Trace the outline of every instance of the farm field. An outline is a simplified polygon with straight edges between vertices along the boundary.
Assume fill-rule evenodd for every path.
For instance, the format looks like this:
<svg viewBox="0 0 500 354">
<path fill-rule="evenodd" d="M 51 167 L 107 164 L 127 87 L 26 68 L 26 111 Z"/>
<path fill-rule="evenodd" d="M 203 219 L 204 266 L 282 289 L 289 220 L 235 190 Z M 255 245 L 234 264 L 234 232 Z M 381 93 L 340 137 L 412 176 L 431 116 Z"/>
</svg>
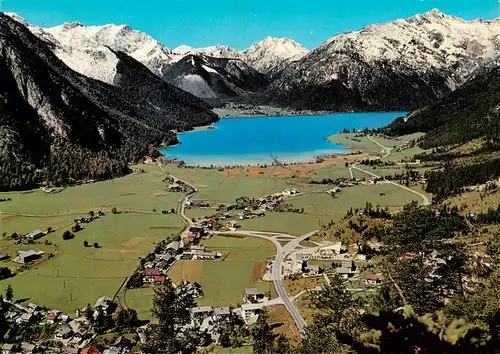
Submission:
<svg viewBox="0 0 500 354">
<path fill-rule="evenodd" d="M 183 227 L 183 223 L 176 215 L 138 214 L 108 214 L 84 226 L 83 230 L 77 232 L 73 240 L 62 240 L 62 230 L 50 234 L 42 238 L 37 244 L 25 245 L 13 245 L 6 240 L 0 241 L 1 252 L 14 256 L 18 250 L 41 250 L 47 253 L 52 253 L 54 257 L 30 268 L 12 278 L 0 282 L 0 292 L 4 292 L 8 284 L 13 286 L 16 299 L 25 299 L 69 313 L 90 303 L 94 303 L 99 296 L 113 297 L 122 283 L 134 270 L 140 257 L 144 256 L 154 247 L 154 243 L 179 233 Z M 99 248 L 82 246 L 85 239 L 90 243 L 98 242 Z M 15 263 L 8 261 L 7 266 L 15 267 Z M 45 245 L 45 240 L 52 244 Z"/>
<path fill-rule="evenodd" d="M 308 192 L 320 190 L 320 187 L 311 185 L 292 179 L 260 177 L 252 177 L 239 175 L 235 176 L 227 176 L 222 172 L 215 169 L 203 169 L 181 168 L 170 166 L 165 166 L 164 170 L 188 182 L 197 188 L 198 192 L 193 199 L 198 200 L 205 200 L 217 205 L 218 204 L 233 202 L 240 196 L 246 196 L 252 198 L 257 198 L 265 195 L 283 191 L 284 189 L 295 188 L 302 192 Z"/>
<path fill-rule="evenodd" d="M 120 209 L 136 210 L 150 212 L 154 209 L 160 211 L 177 207 L 179 199 L 183 197 L 183 193 L 170 193 L 165 190 L 164 176 L 157 165 L 134 165 L 134 170 L 144 170 L 144 172 L 135 172 L 127 176 L 111 180 L 69 187 L 57 193 L 47 193 L 41 190 L 36 190 L 25 192 L 18 192 L 0 193 L 0 198 L 11 198 L 11 201 L 2 203 L 0 207 L 0 212 L 28 215 L 29 217 L 2 215 L 0 222 L 0 232 L 24 234 L 36 229 L 44 230 L 48 227 L 55 228 L 70 222 L 77 216 L 86 216 L 90 210 L 109 210 L 113 207 Z"/>
<path fill-rule="evenodd" d="M 168 275 L 176 285 L 184 279 L 201 284 L 204 292 L 204 298 L 198 301 L 198 305 L 225 306 L 234 306 L 242 302 L 242 298 L 245 288 L 253 287 L 258 288 L 262 293 L 270 292 L 272 297 L 276 297 L 273 283 L 258 281 L 265 266 L 265 259 L 275 255 L 275 249 L 271 242 L 263 239 L 243 236 L 237 237 L 215 236 L 201 243 L 210 250 L 219 251 L 226 255 L 221 261 L 178 261 L 171 269 Z"/>
<path fill-rule="evenodd" d="M 280 232 L 296 236 L 300 236 L 305 234 L 320 227 L 320 223 L 326 223 L 331 220 L 331 216 L 322 216 L 294 213 L 288 213 L 268 212 L 264 217 L 239 221 L 242 230 Z"/>
</svg>

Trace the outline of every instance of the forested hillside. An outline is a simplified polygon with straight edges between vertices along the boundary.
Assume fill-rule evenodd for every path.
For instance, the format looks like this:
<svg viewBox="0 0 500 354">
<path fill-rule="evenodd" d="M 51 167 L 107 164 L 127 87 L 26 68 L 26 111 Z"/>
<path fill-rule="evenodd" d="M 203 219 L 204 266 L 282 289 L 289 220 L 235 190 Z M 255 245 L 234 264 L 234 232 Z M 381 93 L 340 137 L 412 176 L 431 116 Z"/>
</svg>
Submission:
<svg viewBox="0 0 500 354">
<path fill-rule="evenodd" d="M 42 181 L 59 185 L 85 179 L 109 178 L 121 175 L 128 171 L 127 163 L 136 160 L 149 153 L 155 153 L 155 147 L 162 143 L 171 144 L 177 141 L 172 129 L 183 130 L 217 121 L 217 117 L 203 101 L 164 82 L 141 64 L 122 53 L 116 52 L 119 61 L 114 86 L 81 75 L 71 70 L 54 55 L 45 42 L 36 37 L 23 25 L 0 13 L 0 75 L 2 82 L 0 88 L 0 190 L 32 188 Z"/>
<path fill-rule="evenodd" d="M 489 150 L 498 150 L 500 146 L 500 67 L 481 72 L 477 77 L 439 101 L 423 109 L 414 112 L 408 116 L 407 120 L 399 118 L 386 128 L 385 132 L 391 135 L 402 135 L 417 132 L 423 132 L 427 133 L 421 144 L 425 148 L 431 148 L 451 144 L 462 144 L 477 138 L 485 138 Z"/>
</svg>

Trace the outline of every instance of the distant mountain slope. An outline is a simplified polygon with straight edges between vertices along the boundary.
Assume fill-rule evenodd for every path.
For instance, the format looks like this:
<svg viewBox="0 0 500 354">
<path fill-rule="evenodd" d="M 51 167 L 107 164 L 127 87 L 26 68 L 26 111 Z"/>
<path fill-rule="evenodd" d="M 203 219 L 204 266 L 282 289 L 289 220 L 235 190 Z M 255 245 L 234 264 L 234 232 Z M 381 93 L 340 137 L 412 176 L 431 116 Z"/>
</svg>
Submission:
<svg viewBox="0 0 500 354">
<path fill-rule="evenodd" d="M 288 38 L 278 38 L 268 37 L 263 40 L 252 45 L 243 52 L 244 61 L 253 67 L 259 72 L 273 76 L 288 66 L 291 62 L 299 60 L 307 54 L 308 50 L 298 43 Z"/>
<path fill-rule="evenodd" d="M 207 124 L 217 119 L 206 104 L 193 96 L 168 85 L 141 64 L 123 53 L 110 51 L 117 59 L 115 86 L 83 76 L 71 70 L 55 56 L 44 41 L 36 37 L 23 25 L 0 13 L 0 70 L 2 81 L 0 89 L 0 190 L 34 187 L 35 183 L 43 179 L 55 183 L 63 183 L 86 178 L 107 178 L 123 174 L 128 170 L 127 162 L 149 153 L 155 144 L 176 142 L 176 138 L 171 129 L 189 129 L 193 126 Z"/>
<path fill-rule="evenodd" d="M 266 77 L 249 66 L 241 60 L 237 59 L 221 58 L 217 58 L 200 55 L 188 55 L 170 67 L 169 67 L 162 79 L 176 86 L 201 98 L 212 100 L 223 100 L 229 98 L 233 98 L 244 97 L 254 92 L 262 90 L 268 83 Z"/>
<path fill-rule="evenodd" d="M 352 110 L 402 110 L 422 106 L 444 96 L 464 83 L 474 71 L 484 63 L 500 56 L 500 20 L 467 22 L 458 18 L 445 15 L 436 10 L 427 13 L 381 25 L 372 25 L 358 31 L 343 34 L 333 37 L 312 51 L 300 60 L 291 64 L 273 81 L 265 95 L 271 102 L 303 108 L 347 111 Z"/>
<path fill-rule="evenodd" d="M 386 132 L 392 135 L 401 135 L 416 132 L 427 132 L 422 143 L 424 147 L 428 148 L 451 144 L 461 144 L 477 138 L 486 138 L 492 148 L 500 149 L 500 67 L 492 69 L 480 72 L 477 77 L 468 82 L 458 89 L 439 101 L 425 108 L 414 112 L 405 119 L 399 118 L 386 128 Z"/>
<path fill-rule="evenodd" d="M 172 53 L 177 56 L 196 55 L 203 55 L 216 58 L 225 58 L 240 59 L 252 67 L 260 73 L 272 76 L 283 69 L 292 62 L 300 59 L 309 52 L 300 44 L 288 38 L 278 38 L 268 37 L 263 40 L 253 44 L 247 49 L 243 51 L 239 51 L 227 46 L 220 46 L 222 45 L 200 48 L 194 48 L 186 45 L 182 45 L 174 49 Z"/>
<path fill-rule="evenodd" d="M 199 48 L 195 48 L 185 45 L 181 45 L 173 50 L 172 53 L 179 56 L 183 57 L 189 55 L 203 55 L 216 58 L 233 58 L 242 59 L 242 53 L 235 49 L 228 46 L 219 45 Z"/>
<path fill-rule="evenodd" d="M 109 47 L 114 50 L 123 52 L 129 55 L 146 66 L 157 75 L 161 76 L 165 70 L 174 60 L 172 52 L 162 44 L 146 34 L 132 29 L 126 25 L 118 25 L 110 24 L 103 26 L 85 26 L 77 22 L 73 22 L 50 28 L 44 28 L 43 31 L 54 37 L 62 46 L 76 50 L 80 49 L 89 51 L 93 49 L 98 50 L 104 46 Z"/>
</svg>

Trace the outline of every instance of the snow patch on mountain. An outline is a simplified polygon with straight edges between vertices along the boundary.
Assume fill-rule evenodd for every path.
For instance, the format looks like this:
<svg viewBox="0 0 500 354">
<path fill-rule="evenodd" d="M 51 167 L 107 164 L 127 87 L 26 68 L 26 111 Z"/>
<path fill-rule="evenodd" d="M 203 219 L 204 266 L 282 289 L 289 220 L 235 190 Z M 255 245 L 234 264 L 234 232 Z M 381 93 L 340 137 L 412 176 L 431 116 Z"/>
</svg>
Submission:
<svg viewBox="0 0 500 354">
<path fill-rule="evenodd" d="M 243 52 L 244 60 L 258 71 L 262 73 L 267 73 L 271 71 L 276 72 L 284 68 L 290 63 L 300 59 L 308 53 L 308 50 L 298 43 L 288 38 L 278 38 L 268 37 L 263 40 L 254 44 Z"/>
<path fill-rule="evenodd" d="M 480 20 L 468 21 L 433 10 L 426 13 L 388 23 L 371 25 L 360 30 L 334 36 L 299 60 L 291 63 L 271 85 L 268 96 L 280 96 L 277 101 L 288 104 L 297 103 L 302 107 L 318 107 L 332 109 L 381 109 L 413 107 L 425 104 L 448 93 L 463 84 L 478 68 L 500 56 L 500 20 L 486 21 Z"/>
<path fill-rule="evenodd" d="M 161 76 L 169 65 L 174 61 L 171 51 L 159 42 L 146 34 L 132 29 L 126 25 L 118 25 L 110 24 L 103 26 L 85 26 L 77 22 L 73 22 L 50 28 L 42 29 L 47 33 L 53 36 L 61 45 L 65 47 L 87 52 L 94 50 L 97 51 L 96 58 L 106 45 L 112 49 L 124 52 L 145 65 L 154 73 Z M 78 71 L 76 67 L 74 69 Z"/>
<path fill-rule="evenodd" d="M 175 80 L 175 86 L 196 96 L 200 98 L 207 99 L 213 99 L 217 98 L 217 94 L 213 90 L 201 76 L 197 75 L 185 75 L 187 76 L 182 76 Z"/>
</svg>

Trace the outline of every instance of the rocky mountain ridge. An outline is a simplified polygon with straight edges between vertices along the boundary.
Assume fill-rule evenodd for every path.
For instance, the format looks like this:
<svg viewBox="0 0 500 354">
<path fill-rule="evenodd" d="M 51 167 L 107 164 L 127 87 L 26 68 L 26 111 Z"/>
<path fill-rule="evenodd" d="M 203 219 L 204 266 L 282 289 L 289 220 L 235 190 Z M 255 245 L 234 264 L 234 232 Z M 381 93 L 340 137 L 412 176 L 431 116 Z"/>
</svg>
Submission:
<svg viewBox="0 0 500 354">
<path fill-rule="evenodd" d="M 427 104 L 454 90 L 470 78 L 470 74 L 489 61 L 500 57 L 500 20 L 488 21 L 477 20 L 468 22 L 456 17 L 444 15 L 436 9 L 424 14 L 383 24 L 369 26 L 360 30 L 335 36 L 325 42 L 298 61 L 292 63 L 279 74 L 278 78 L 274 80 L 266 94 L 276 104 L 289 105 L 301 108 L 318 108 L 334 110 L 387 110 L 406 109 Z"/>
</svg>

